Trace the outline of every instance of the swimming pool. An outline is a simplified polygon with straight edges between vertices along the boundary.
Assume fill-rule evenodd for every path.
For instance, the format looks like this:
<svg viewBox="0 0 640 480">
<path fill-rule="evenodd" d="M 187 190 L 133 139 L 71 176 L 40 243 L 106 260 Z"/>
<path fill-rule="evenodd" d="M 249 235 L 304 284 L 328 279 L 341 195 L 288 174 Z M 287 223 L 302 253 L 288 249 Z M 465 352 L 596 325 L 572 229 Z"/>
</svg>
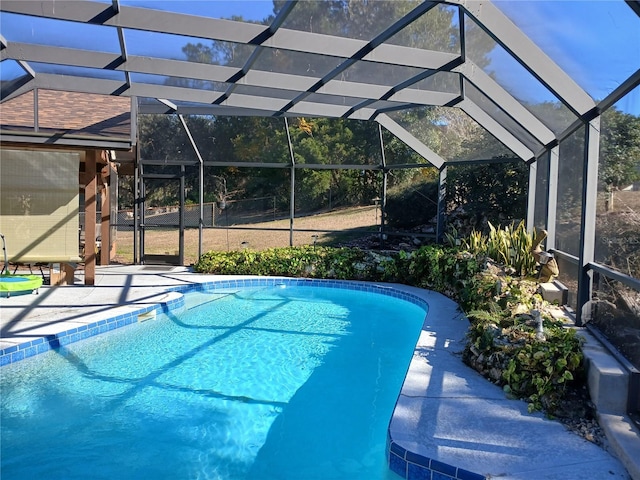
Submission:
<svg viewBox="0 0 640 480">
<path fill-rule="evenodd" d="M 184 310 L 98 336 L 2 368 L 2 472 L 5 477 L 102 478 L 326 479 L 392 479 L 384 458 L 388 423 L 425 316 L 426 306 L 374 292 L 317 287 L 278 286 L 187 294 Z"/>
</svg>

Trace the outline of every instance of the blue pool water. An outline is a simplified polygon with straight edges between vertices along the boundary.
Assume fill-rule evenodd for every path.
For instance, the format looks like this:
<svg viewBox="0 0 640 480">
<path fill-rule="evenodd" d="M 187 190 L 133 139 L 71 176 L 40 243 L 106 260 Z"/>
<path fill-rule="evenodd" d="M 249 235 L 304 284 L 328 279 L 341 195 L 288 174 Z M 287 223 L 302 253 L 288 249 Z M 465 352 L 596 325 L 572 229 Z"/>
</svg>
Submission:
<svg viewBox="0 0 640 480">
<path fill-rule="evenodd" d="M 371 480 L 396 478 L 385 464 L 385 446 L 388 423 L 425 316 L 425 308 L 397 298 L 374 293 L 330 288 L 281 286 L 221 293 L 189 293 L 184 310 L 136 324 L 1 368 L 1 478 L 128 479 L 312 480 L 316 479 Z"/>
</svg>

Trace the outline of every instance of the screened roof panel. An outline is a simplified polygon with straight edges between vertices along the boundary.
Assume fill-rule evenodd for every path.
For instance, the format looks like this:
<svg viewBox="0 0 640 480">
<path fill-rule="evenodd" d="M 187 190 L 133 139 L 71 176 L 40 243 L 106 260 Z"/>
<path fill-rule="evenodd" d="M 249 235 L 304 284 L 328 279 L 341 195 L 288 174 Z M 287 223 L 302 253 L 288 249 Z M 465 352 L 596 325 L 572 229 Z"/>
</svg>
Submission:
<svg viewBox="0 0 640 480">
<path fill-rule="evenodd" d="M 149 106 L 149 105 L 158 106 L 162 105 L 166 107 L 166 105 L 162 104 L 157 98 L 147 97 L 138 97 L 138 105 L 142 105 Z"/>
<path fill-rule="evenodd" d="M 325 104 L 336 105 L 351 107 L 363 102 L 366 98 L 360 98 L 356 97 L 333 95 L 313 93 L 304 98 L 306 102 Z"/>
<path fill-rule="evenodd" d="M 557 102 L 561 100 L 531 74 L 503 48 L 472 21 L 467 15 L 465 23 L 467 34 L 476 40 L 472 46 L 466 51 L 469 59 L 513 95 L 528 103 Z"/>
<path fill-rule="evenodd" d="M 513 135 L 519 139 L 528 149 L 535 153 L 542 149 L 544 145 L 539 141 L 524 127 L 518 123 L 516 119 L 512 118 L 472 84 L 465 80 L 465 92 L 467 97 L 485 112 L 495 119 L 506 129 Z"/>
<path fill-rule="evenodd" d="M 308 1 L 298 2 L 282 24 L 282 28 L 327 35 L 357 39 L 368 40 L 382 32 L 405 14 L 406 3 L 393 0 L 378 0 L 374 2 L 348 2 L 350 3 Z"/>
<path fill-rule="evenodd" d="M 384 96 L 389 91 L 388 87 L 377 85 L 373 85 L 365 83 L 348 82 L 337 80 L 331 80 L 317 90 L 317 92 L 325 94 L 341 95 L 354 97 L 377 98 Z"/>
<path fill-rule="evenodd" d="M 126 42 L 127 54 L 132 55 L 178 60 L 215 65 L 222 65 L 236 67 L 242 67 L 256 47 L 232 42 L 218 41 L 178 35 L 131 29 L 123 29 Z"/>
<path fill-rule="evenodd" d="M 187 14 L 219 19 L 231 19 L 257 23 L 263 23 L 268 22 L 269 16 L 273 16 L 273 4 L 271 1 L 259 0 L 226 1 L 214 0 L 199 0 L 195 1 L 191 0 L 169 1 L 145 0 L 119 0 L 122 5 L 160 10 L 170 12 Z"/>
<path fill-rule="evenodd" d="M 640 68 L 640 19 L 625 2 L 611 1 L 590 1 L 587 8 L 583 2 L 573 1 L 537 1 L 525 0 L 516 2 L 497 0 L 496 5 L 526 34 L 588 93 L 596 100 L 603 99 L 632 74 Z"/>
<path fill-rule="evenodd" d="M 460 98 L 458 93 L 451 93 L 432 91 L 419 90 L 410 88 L 406 88 L 399 91 L 389 97 L 389 100 L 396 102 L 400 102 L 414 105 L 427 105 L 442 106 L 454 103 Z"/>
<path fill-rule="evenodd" d="M 444 92 L 451 93 L 460 94 L 460 74 L 444 71 L 433 71 L 425 78 L 411 85 L 409 88 L 413 89 Z"/>
<path fill-rule="evenodd" d="M 38 1 L 4 0 L 0 2 L 2 81 L 1 102 L 14 99 L 36 88 L 166 99 L 162 102 L 140 102 L 139 111 L 229 115 L 345 117 L 376 120 L 438 167 L 448 160 L 475 158 L 453 150 L 457 138 L 441 141 L 445 132 L 465 137 L 465 129 L 478 124 L 512 151 L 505 153 L 499 148 L 482 149 L 484 155 L 518 155 L 525 160 L 541 146 L 551 145 L 577 120 L 588 121 L 597 110 L 596 101 L 613 92 L 599 107 L 606 108 L 630 91 L 618 105 L 640 116 L 637 86 L 640 82 L 640 16 L 622 0 L 561 2 L 449 0 L 445 3 L 395 0 L 367 1 L 170 1 L 134 0 L 92 1 L 48 0 Z"/>
<path fill-rule="evenodd" d="M 528 37 L 499 9 L 491 1 L 483 2 L 466 2 L 462 0 L 451 0 L 463 3 L 465 14 L 465 43 L 468 47 L 481 51 L 485 46 L 483 40 L 488 37 L 475 34 L 483 31 L 490 32 L 490 38 L 496 41 L 515 59 L 531 73 L 575 113 L 581 116 L 585 115 L 595 107 L 593 99 L 533 41 Z M 481 67 L 486 64 L 477 62 Z"/>
<path fill-rule="evenodd" d="M 270 111 L 277 111 L 283 109 L 289 102 L 288 100 L 276 98 L 251 96 L 237 93 L 239 94 L 232 94 L 220 104 L 227 106 L 238 107 L 255 108 Z"/>
<path fill-rule="evenodd" d="M 358 61 L 339 74 L 336 79 L 353 82 L 367 83 L 392 87 L 408 80 L 423 73 L 425 69 L 397 65 L 383 64 L 366 61 Z"/>
<path fill-rule="evenodd" d="M 369 104 L 367 107 L 376 110 L 381 111 L 404 110 L 415 107 L 414 104 L 398 101 L 390 101 L 380 100 Z"/>
<path fill-rule="evenodd" d="M 375 48 L 369 53 L 362 58 L 366 60 L 382 63 L 404 65 L 433 70 L 446 69 L 452 64 L 460 59 L 459 54 L 455 54 L 417 48 L 405 47 L 388 43 L 383 43 Z"/>
<path fill-rule="evenodd" d="M 127 6 L 115 1 L 106 4 L 90 0 L 83 1 L 67 0 L 46 0 L 38 2 L 15 0 L 3 0 L 0 11 L 22 14 L 33 17 L 51 18 L 60 21 L 66 20 L 89 25 L 98 25 L 154 31 L 172 34 L 243 43 L 250 43 L 252 39 L 264 32 L 266 27 L 261 25 L 172 12 L 153 9 Z M 61 23 L 47 30 L 47 33 L 60 34 Z M 207 2 L 198 2 L 205 6 Z M 20 24 L 27 20 L 20 19 Z M 243 28 L 238 28 L 239 23 Z"/>
<path fill-rule="evenodd" d="M 304 52 L 295 51 L 276 48 L 263 48 L 258 58 L 252 66 L 255 70 L 321 78 L 331 71 L 344 61 L 343 58 Z"/>
<path fill-rule="evenodd" d="M 19 42 L 33 44 L 44 44 L 58 47 L 77 48 L 94 51 L 120 54 L 120 47 L 116 29 L 100 25 L 72 22 L 54 19 L 19 15 L 0 11 L 0 24 L 2 28 L 2 35 L 7 39 L 13 42 Z M 56 32 L 55 36 L 50 34 Z"/>
<path fill-rule="evenodd" d="M 173 114 L 177 112 L 186 115 L 203 115 L 221 117 L 273 117 L 273 112 L 267 109 L 254 108 L 243 106 L 226 105 L 217 103 L 215 105 L 215 109 L 212 109 L 212 105 L 203 104 L 202 102 L 193 102 L 186 100 L 172 101 L 172 108 L 161 103 L 155 104 L 143 104 L 138 106 L 138 111 L 139 115 L 154 114 Z M 209 103 L 211 103 L 222 98 L 218 93 Z M 295 117 L 298 115 L 289 115 L 285 114 L 285 116 Z"/>
<path fill-rule="evenodd" d="M 132 96 L 137 96 L 148 95 L 160 99 L 170 99 L 168 103 L 177 105 L 183 102 L 196 103 L 202 105 L 204 102 L 210 104 L 218 100 L 223 96 L 223 92 L 211 90 L 210 88 L 187 88 L 165 85 L 137 83 L 132 83 L 129 87 Z M 98 93 L 104 93 L 103 91 Z"/>
<path fill-rule="evenodd" d="M 12 60 L 3 60 L 0 64 L 0 81 L 5 82 L 9 82 L 17 80 L 28 75 L 24 68 L 16 61 Z"/>
<path fill-rule="evenodd" d="M 181 61 L 156 58 L 129 56 L 127 61 L 128 71 L 138 73 L 146 73 L 154 75 L 161 75 L 218 82 L 225 82 L 238 73 L 241 69 L 231 67 L 198 63 L 190 63 Z"/>
<path fill-rule="evenodd" d="M 467 54 L 471 61 L 493 79 L 532 113 L 546 124 L 554 133 L 560 133 L 573 123 L 577 118 L 562 101 L 486 33 L 477 26 L 474 21 L 468 18 L 464 25 L 470 36 L 476 40 L 475 47 L 467 50 Z"/>
<path fill-rule="evenodd" d="M 29 66 L 38 74 L 51 74 L 69 76 L 83 78 L 102 79 L 122 81 L 125 82 L 125 76 L 124 72 L 111 70 L 64 65 L 35 62 L 29 62 Z"/>
<path fill-rule="evenodd" d="M 288 113 L 299 116 L 327 117 L 336 118 L 345 116 L 351 109 L 351 105 L 336 104 L 326 103 L 322 104 L 306 101 L 300 101 L 290 108 L 289 108 Z"/>
<path fill-rule="evenodd" d="M 188 79 L 188 78 L 136 73 L 131 73 L 130 78 L 133 83 L 158 85 L 178 87 L 189 89 L 195 89 L 220 92 L 224 92 L 231 84 L 220 82 L 208 81 L 197 79 Z"/>
<path fill-rule="evenodd" d="M 299 94 L 293 90 L 288 90 L 273 88 L 269 88 L 246 85 L 236 85 L 233 91 L 233 93 L 245 95 L 250 95 L 283 99 L 292 100 Z"/>
<path fill-rule="evenodd" d="M 640 115 L 640 86 L 638 86 L 630 92 L 616 103 L 615 106 L 620 110 L 624 112 L 636 115 Z"/>
<path fill-rule="evenodd" d="M 385 43 L 416 48 L 423 48 L 456 54 L 460 54 L 460 42 L 459 25 L 457 17 L 459 9 L 450 5 L 440 4 L 429 10 L 406 27 L 388 39 Z M 403 2 L 396 2 L 400 5 L 395 8 L 401 9 L 408 13 L 413 3 Z"/>
<path fill-rule="evenodd" d="M 244 84 L 253 86 L 286 89 L 296 91 L 306 91 L 318 82 L 319 78 L 310 77 L 299 75 L 292 75 L 261 71 L 252 69 L 247 72 L 245 76 L 238 80 L 237 84 Z"/>
<path fill-rule="evenodd" d="M 297 51 L 346 58 L 350 57 L 367 45 L 367 41 L 333 36 L 282 28 L 278 28 L 272 36 L 264 41 L 261 45 L 272 48 Z"/>
</svg>

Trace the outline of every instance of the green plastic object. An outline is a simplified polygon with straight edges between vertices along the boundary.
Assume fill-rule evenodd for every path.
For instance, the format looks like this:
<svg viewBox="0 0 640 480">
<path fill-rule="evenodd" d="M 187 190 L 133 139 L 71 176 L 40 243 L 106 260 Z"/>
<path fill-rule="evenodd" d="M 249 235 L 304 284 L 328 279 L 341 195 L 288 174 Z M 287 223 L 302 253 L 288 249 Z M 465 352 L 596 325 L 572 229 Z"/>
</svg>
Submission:
<svg viewBox="0 0 640 480">
<path fill-rule="evenodd" d="M 42 277 L 35 275 L 20 275 L 2 274 L 0 277 L 0 293 L 4 296 L 9 296 L 13 293 L 26 293 L 31 292 L 38 293 L 38 289 L 42 286 L 43 281 Z"/>
</svg>

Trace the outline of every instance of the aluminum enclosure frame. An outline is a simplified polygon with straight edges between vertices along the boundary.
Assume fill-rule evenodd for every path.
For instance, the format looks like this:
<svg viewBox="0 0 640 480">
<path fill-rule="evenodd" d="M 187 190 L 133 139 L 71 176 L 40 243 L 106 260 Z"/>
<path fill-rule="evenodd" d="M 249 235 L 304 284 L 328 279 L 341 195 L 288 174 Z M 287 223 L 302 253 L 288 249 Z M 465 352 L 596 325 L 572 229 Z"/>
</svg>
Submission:
<svg viewBox="0 0 640 480">
<path fill-rule="evenodd" d="M 445 187 L 447 167 L 461 160 L 442 157 L 390 117 L 390 111 L 427 107 L 454 108 L 463 111 L 516 156 L 534 168 L 538 158 L 549 158 L 546 228 L 549 232 L 547 248 L 554 249 L 558 201 L 559 143 L 581 127 L 586 126 L 580 244 L 577 322 L 581 324 L 582 308 L 591 297 L 591 271 L 594 265 L 595 196 L 597 192 L 600 114 L 640 85 L 640 67 L 602 101 L 597 102 L 491 1 L 455 0 L 421 2 L 381 31 L 365 39 L 348 38 L 285 28 L 286 21 L 299 2 L 289 0 L 268 25 L 219 19 L 123 5 L 119 2 L 47 0 L 40 2 L 2 0 L 0 12 L 112 28 L 118 37 L 118 51 L 107 52 L 57 46 L 55 41 L 27 43 L 0 36 L 0 61 L 14 61 L 25 73 L 1 86 L 0 101 L 7 102 L 25 93 L 45 89 L 131 97 L 135 99 L 159 99 L 154 105 L 134 101 L 136 114 L 163 113 L 180 115 L 259 116 L 288 117 L 327 117 L 375 121 L 400 139 L 440 171 L 441 192 Z M 560 133 L 532 113 L 465 54 L 465 21 L 475 23 L 563 104 L 577 119 Z M 127 30 L 186 36 L 204 41 L 229 42 L 254 49 L 247 59 L 240 65 L 217 65 L 131 54 Z M 387 41 L 441 4 L 457 9 L 461 49 L 457 54 L 392 44 Z M 306 55 L 329 56 L 336 60 L 334 67 L 324 74 L 306 75 L 259 70 L 255 67 L 261 55 L 276 49 Z M 341 75 L 359 61 L 381 66 L 411 67 L 421 71 L 391 86 L 342 80 Z M 418 83 L 440 72 L 459 76 L 459 88 L 456 92 L 419 88 Z M 211 89 L 134 81 L 137 75 L 167 76 L 189 81 L 211 82 Z M 33 132 L 2 131 L 2 143 L 43 144 L 51 141 Z M 38 72 L 30 64 L 47 64 L 79 69 L 76 75 Z M 514 123 L 511 127 L 490 109 L 474 101 L 466 90 L 473 88 L 478 90 L 503 117 Z M 535 185 L 530 185 L 527 216 L 530 229 L 535 205 Z M 624 0 L 631 15 L 640 16 L 638 1 Z M 92 141 L 62 137 L 55 140 L 58 145 Z M 337 96 L 357 103 L 340 105 L 330 103 Z M 291 164 L 280 168 L 290 168 L 293 183 L 296 167 L 292 156 Z M 288 91 L 286 99 L 268 93 L 277 90 Z M 248 94 L 239 87 L 253 87 L 262 94 Z M 205 164 L 192 140 L 201 167 Z M 363 168 L 345 165 L 325 168 Z M 124 147 L 115 141 L 111 148 Z M 390 168 L 384 165 L 365 168 Z M 38 111 L 34 112 L 36 126 Z"/>
</svg>

